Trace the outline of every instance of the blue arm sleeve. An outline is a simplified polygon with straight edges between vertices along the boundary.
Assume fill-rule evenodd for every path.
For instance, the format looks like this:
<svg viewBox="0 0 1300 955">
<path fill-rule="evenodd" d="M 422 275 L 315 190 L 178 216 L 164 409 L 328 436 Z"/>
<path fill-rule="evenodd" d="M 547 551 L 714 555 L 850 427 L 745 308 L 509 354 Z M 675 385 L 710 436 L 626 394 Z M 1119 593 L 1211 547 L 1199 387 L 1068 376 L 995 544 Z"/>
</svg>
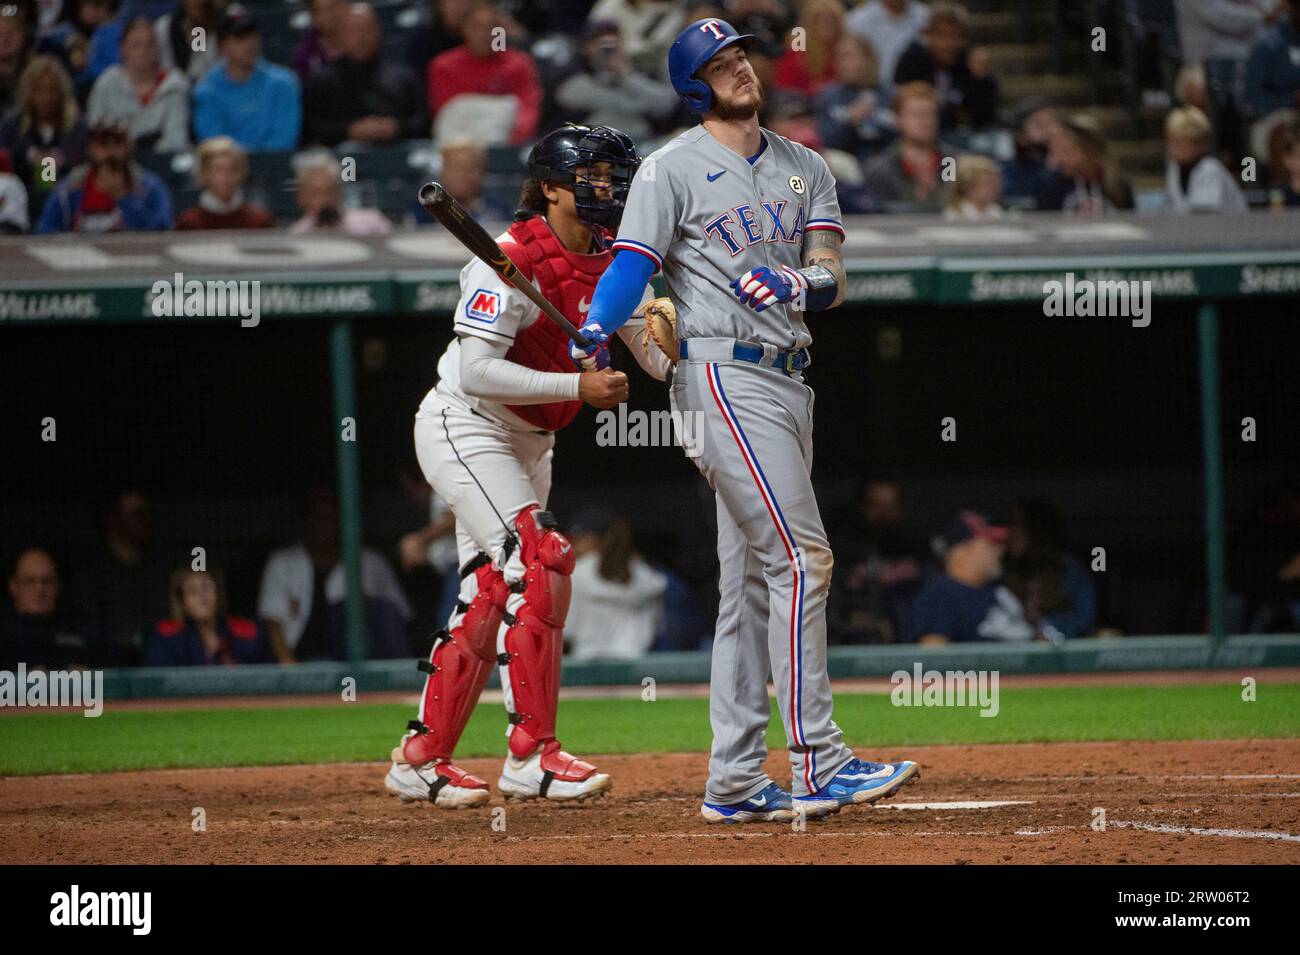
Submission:
<svg viewBox="0 0 1300 955">
<path fill-rule="evenodd" d="M 630 317 L 640 303 L 645 289 L 654 271 L 654 264 L 647 256 L 620 250 L 598 283 L 586 323 L 598 323 L 606 334 L 613 335 Z"/>
</svg>

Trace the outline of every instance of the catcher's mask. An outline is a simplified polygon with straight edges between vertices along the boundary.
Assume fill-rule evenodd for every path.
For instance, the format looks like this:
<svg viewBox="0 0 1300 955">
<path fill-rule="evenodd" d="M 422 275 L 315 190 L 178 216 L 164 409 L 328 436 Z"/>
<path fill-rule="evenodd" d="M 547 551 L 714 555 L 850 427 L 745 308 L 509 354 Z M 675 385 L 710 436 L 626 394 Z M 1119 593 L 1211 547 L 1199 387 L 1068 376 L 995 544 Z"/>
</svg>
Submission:
<svg viewBox="0 0 1300 955">
<path fill-rule="evenodd" d="M 625 134 L 611 127 L 568 124 L 540 139 L 528 155 L 529 176 L 541 182 L 550 182 L 572 186 L 578 217 L 599 235 L 602 229 L 616 231 L 623 211 L 630 183 L 640 163 L 634 142 Z M 597 163 L 608 164 L 608 176 L 591 174 Z"/>
</svg>

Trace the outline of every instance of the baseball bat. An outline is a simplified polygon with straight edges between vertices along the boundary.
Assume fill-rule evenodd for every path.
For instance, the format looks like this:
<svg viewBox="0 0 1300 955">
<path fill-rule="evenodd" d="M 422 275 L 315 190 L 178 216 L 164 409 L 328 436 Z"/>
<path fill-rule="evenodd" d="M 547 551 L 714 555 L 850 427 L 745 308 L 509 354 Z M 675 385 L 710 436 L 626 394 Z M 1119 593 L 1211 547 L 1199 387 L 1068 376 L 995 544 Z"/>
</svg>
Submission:
<svg viewBox="0 0 1300 955">
<path fill-rule="evenodd" d="M 492 268 L 505 280 L 524 294 L 550 319 L 555 323 L 581 348 L 590 348 L 592 343 L 529 281 L 523 276 L 497 243 L 489 234 L 440 183 L 431 180 L 419 190 L 418 201 L 444 228 L 473 254 Z"/>
</svg>

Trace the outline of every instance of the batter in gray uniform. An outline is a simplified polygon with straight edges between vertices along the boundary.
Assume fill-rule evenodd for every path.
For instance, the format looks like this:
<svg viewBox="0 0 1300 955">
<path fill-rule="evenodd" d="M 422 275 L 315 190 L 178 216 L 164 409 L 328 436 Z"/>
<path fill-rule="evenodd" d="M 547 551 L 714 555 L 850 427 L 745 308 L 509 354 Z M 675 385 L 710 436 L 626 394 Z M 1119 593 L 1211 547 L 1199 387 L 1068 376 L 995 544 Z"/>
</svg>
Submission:
<svg viewBox="0 0 1300 955">
<path fill-rule="evenodd" d="M 679 136 L 646 159 L 631 186 L 617 241 L 618 256 L 596 290 L 589 329 L 611 333 L 634 307 L 616 294 L 642 274 L 661 269 L 677 312 L 682 357 L 671 384 L 671 402 L 699 428 L 696 463 L 716 493 L 721 596 L 712 660 L 710 710 L 714 737 L 703 815 L 712 822 L 791 819 L 797 811 L 816 816 L 892 794 L 920 772 L 910 760 L 886 765 L 854 758 L 832 716 L 832 699 L 826 664 L 826 605 L 833 560 L 811 482 L 814 393 L 805 381 L 810 337 L 804 313 L 838 306 L 845 282 L 840 249 L 843 233 L 833 178 L 820 155 L 758 126 L 762 90 L 745 53 L 752 41 L 721 20 L 705 19 L 686 26 L 669 53 L 670 76 L 687 106 L 703 115 L 703 124 Z M 771 672 L 793 767 L 791 792 L 776 785 L 762 770 L 770 711 L 767 681 Z"/>
</svg>

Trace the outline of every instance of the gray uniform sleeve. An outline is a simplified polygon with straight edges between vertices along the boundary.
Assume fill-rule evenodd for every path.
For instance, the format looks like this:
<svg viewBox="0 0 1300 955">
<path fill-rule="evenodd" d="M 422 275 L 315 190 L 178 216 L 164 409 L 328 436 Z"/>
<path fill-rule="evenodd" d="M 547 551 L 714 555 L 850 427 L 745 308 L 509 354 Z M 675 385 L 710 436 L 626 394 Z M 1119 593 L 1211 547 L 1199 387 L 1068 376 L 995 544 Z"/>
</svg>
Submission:
<svg viewBox="0 0 1300 955">
<path fill-rule="evenodd" d="M 825 161 L 820 155 L 810 151 L 806 154 L 808 158 L 808 180 L 806 187 L 810 192 L 809 216 L 805 225 L 805 233 L 820 230 L 830 230 L 839 234 L 843 239 L 845 233 L 842 225 L 840 209 L 836 192 L 836 182 Z"/>
<path fill-rule="evenodd" d="M 681 215 L 681 204 L 667 169 L 652 155 L 642 165 L 631 183 L 617 239 L 613 245 L 614 250 L 626 249 L 644 255 L 653 262 L 656 272 L 662 268 L 664 254 L 672 243 Z"/>
</svg>

